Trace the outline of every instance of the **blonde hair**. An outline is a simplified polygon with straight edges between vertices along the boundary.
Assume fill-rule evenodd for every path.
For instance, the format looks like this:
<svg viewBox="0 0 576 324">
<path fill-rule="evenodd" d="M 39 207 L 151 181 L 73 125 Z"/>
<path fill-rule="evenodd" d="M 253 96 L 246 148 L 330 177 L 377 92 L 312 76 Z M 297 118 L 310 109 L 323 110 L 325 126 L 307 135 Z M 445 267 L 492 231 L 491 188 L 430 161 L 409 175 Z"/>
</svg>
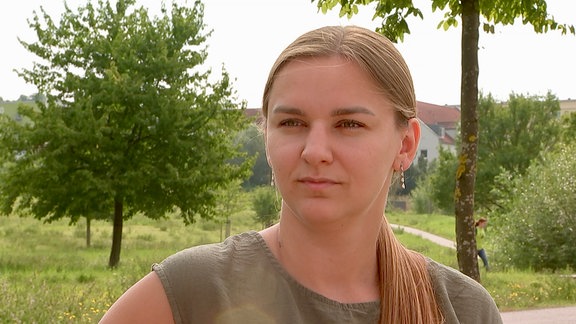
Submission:
<svg viewBox="0 0 576 324">
<path fill-rule="evenodd" d="M 369 74 L 397 112 L 397 123 L 399 127 L 405 127 L 409 119 L 416 117 L 416 102 L 412 79 L 405 61 L 392 43 L 382 35 L 367 29 L 355 26 L 329 26 L 313 30 L 300 36 L 281 53 L 272 67 L 263 94 L 262 114 L 265 120 L 268 114 L 269 95 L 277 74 L 287 63 L 297 58 L 327 56 L 339 56 L 354 62 Z M 434 292 L 428 269 L 428 263 L 424 256 L 405 248 L 396 238 L 384 215 L 382 225 L 378 240 L 377 254 L 379 273 L 381 308 L 380 323 L 440 323 L 443 319 Z"/>
</svg>

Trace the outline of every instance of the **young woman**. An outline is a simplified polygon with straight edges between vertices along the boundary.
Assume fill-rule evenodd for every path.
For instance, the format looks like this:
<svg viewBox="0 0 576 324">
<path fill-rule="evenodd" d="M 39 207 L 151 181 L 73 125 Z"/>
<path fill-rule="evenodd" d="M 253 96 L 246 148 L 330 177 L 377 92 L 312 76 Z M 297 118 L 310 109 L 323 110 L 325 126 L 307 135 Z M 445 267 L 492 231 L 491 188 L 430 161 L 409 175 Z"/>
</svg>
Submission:
<svg viewBox="0 0 576 324">
<path fill-rule="evenodd" d="M 396 240 L 384 214 L 390 184 L 413 162 L 418 146 L 420 130 L 416 115 L 416 101 L 411 77 L 404 60 L 389 40 L 374 32 L 360 27 L 326 27 L 308 32 L 297 39 L 282 52 L 272 68 L 263 95 L 264 132 L 268 161 L 274 173 L 275 182 L 282 197 L 282 206 L 279 224 L 259 232 L 250 232 L 231 237 L 222 243 L 195 247 L 180 252 L 153 266 L 153 271 L 127 291 L 110 309 L 102 319 L 103 323 L 362 323 L 501 323 L 499 312 L 492 298 L 482 286 L 460 273 L 405 248 Z"/>
</svg>

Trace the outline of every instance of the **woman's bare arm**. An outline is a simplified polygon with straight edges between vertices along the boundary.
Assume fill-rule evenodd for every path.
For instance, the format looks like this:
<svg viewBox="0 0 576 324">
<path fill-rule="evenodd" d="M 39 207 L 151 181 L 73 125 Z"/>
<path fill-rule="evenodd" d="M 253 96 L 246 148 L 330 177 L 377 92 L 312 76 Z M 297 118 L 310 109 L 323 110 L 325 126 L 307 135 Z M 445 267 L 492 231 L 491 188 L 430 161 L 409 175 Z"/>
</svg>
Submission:
<svg viewBox="0 0 576 324">
<path fill-rule="evenodd" d="M 105 324 L 110 323 L 116 324 L 117 323 L 174 323 L 172 312 L 165 292 L 161 282 L 157 274 L 152 271 L 126 291 L 110 308 L 103 317 L 99 323 Z"/>
</svg>

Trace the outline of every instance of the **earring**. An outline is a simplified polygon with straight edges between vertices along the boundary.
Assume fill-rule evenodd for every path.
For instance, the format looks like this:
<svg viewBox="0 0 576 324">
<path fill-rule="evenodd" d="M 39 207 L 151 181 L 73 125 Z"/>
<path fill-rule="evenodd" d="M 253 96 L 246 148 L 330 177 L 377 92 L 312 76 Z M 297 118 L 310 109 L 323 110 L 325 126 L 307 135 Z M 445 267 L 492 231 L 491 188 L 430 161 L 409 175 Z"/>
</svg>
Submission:
<svg viewBox="0 0 576 324">
<path fill-rule="evenodd" d="M 401 188 L 403 189 L 407 188 L 405 186 L 405 178 L 403 166 L 403 163 L 401 163 L 400 166 L 400 176 Z"/>
<path fill-rule="evenodd" d="M 275 177 L 273 171 L 271 174 L 271 182 L 270 184 L 273 188 L 275 185 Z"/>
</svg>

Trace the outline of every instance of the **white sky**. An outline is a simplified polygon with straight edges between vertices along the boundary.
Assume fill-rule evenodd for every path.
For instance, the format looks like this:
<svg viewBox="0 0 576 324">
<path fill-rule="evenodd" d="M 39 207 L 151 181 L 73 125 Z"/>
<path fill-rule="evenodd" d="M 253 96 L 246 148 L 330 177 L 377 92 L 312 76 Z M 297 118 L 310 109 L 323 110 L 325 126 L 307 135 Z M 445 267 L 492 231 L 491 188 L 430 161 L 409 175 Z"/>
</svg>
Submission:
<svg viewBox="0 0 576 324">
<path fill-rule="evenodd" d="M 234 86 L 240 99 L 247 100 L 249 108 L 260 107 L 262 88 L 272 63 L 281 50 L 296 37 L 311 29 L 325 25 L 339 25 L 354 24 L 374 29 L 380 22 L 370 20 L 373 10 L 369 7 L 360 8 L 360 15 L 350 21 L 345 18 L 339 19 L 337 11 L 322 15 L 310 0 L 205 0 L 205 25 L 214 32 L 208 41 L 209 49 L 208 62 L 216 70 L 223 64 L 234 80 Z M 482 32 L 480 36 L 480 72 L 479 87 L 482 92 L 493 94 L 497 99 L 506 100 L 511 92 L 543 96 L 549 90 L 561 99 L 576 99 L 576 35 L 562 35 L 556 31 L 538 35 L 530 27 L 519 24 L 515 26 L 496 26 L 496 34 L 490 35 Z M 436 29 L 442 14 L 430 12 L 430 0 L 415 0 L 415 5 L 425 10 L 424 19 L 414 18 L 408 23 L 412 31 L 398 47 L 410 67 L 414 80 L 418 100 L 436 104 L 460 104 L 460 28 L 445 31 Z M 17 36 L 30 43 L 36 40 L 25 19 L 32 17 L 32 12 L 43 6 L 52 18 L 58 18 L 63 10 L 64 2 L 60 0 L 21 0 L 0 2 L 0 96 L 5 100 L 15 100 L 22 94 L 29 95 L 35 93 L 36 89 L 19 78 L 12 69 L 29 68 L 35 58 L 18 43 Z M 558 0 L 547 0 L 549 12 L 560 22 L 576 24 L 576 1 Z M 138 4 L 151 8 L 153 14 L 159 7 L 160 0 L 137 0 Z M 69 5 L 74 8 L 79 4 L 85 4 L 86 0 L 68 0 Z"/>
</svg>

